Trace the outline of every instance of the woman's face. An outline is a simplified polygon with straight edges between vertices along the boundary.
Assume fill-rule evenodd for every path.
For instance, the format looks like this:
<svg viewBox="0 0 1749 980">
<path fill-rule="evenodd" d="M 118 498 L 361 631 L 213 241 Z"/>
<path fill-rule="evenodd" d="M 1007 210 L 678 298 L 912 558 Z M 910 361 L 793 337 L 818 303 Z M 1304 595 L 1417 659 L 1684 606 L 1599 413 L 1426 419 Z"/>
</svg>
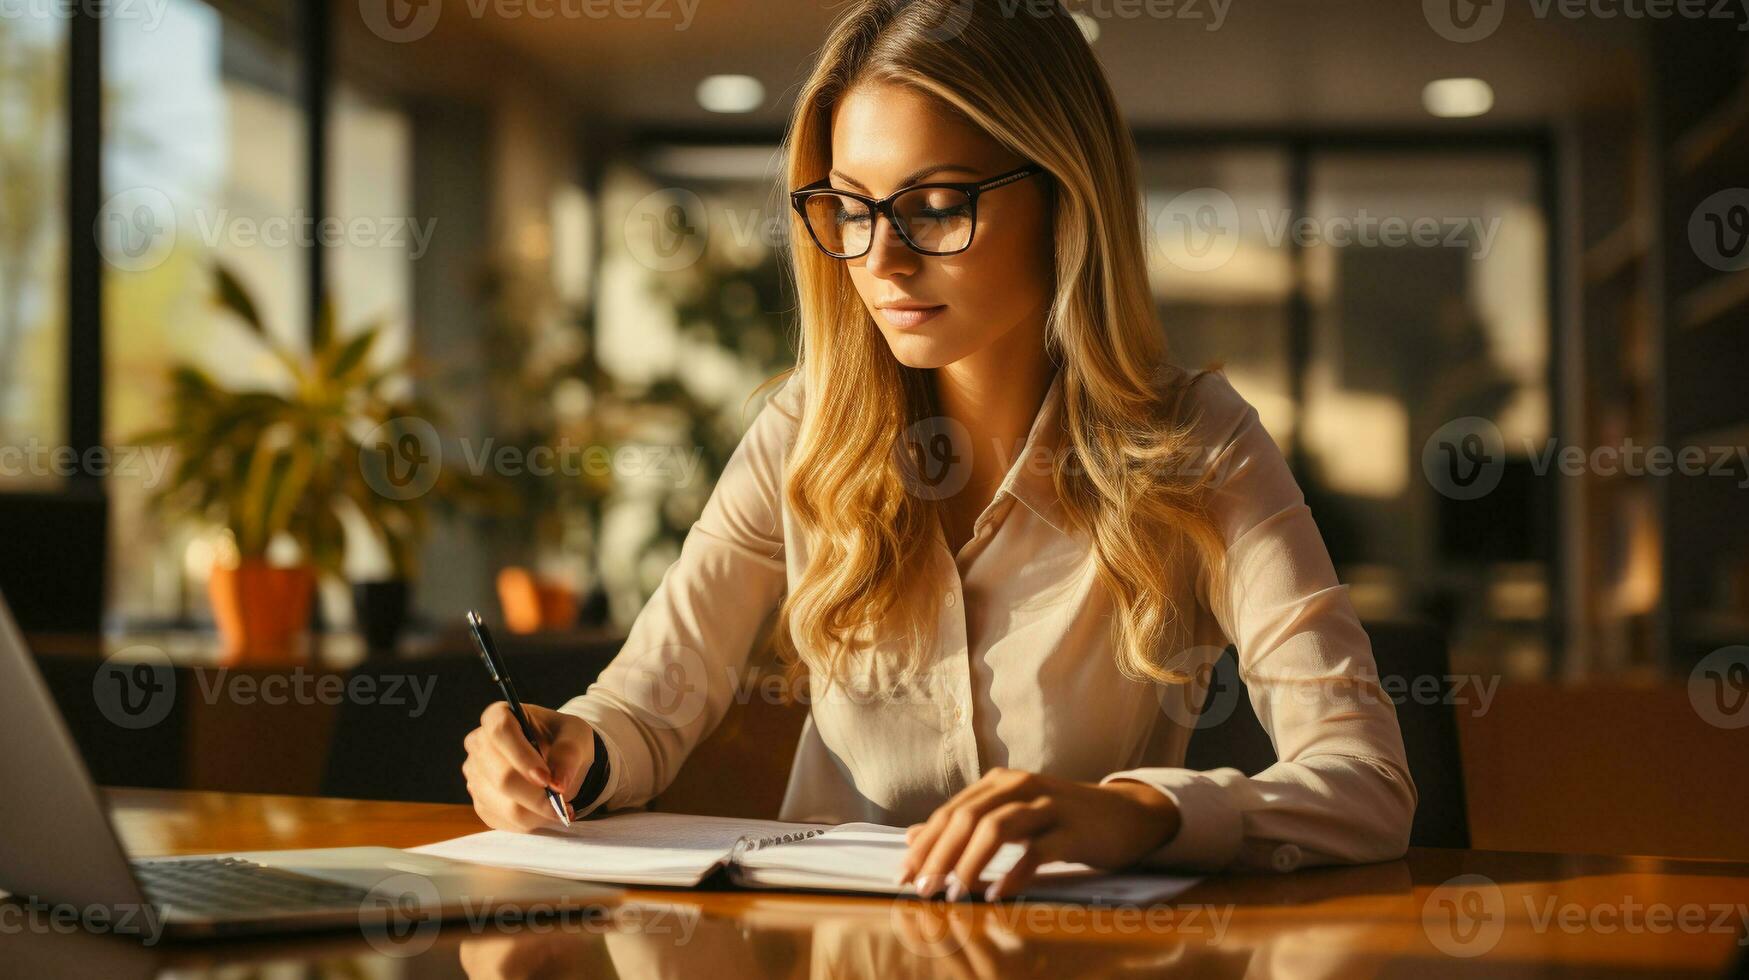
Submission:
<svg viewBox="0 0 1749 980">
<path fill-rule="evenodd" d="M 976 229 L 969 249 L 949 256 L 926 256 L 911 250 L 886 220 L 877 218 L 873 243 L 865 256 L 847 261 L 851 280 L 898 361 L 915 369 L 946 366 L 1002 342 L 1035 345 L 1042 341 L 1042 328 L 1054 288 L 1053 241 L 1044 173 L 984 192 L 976 205 Z M 831 186 L 879 199 L 908 184 L 938 181 L 983 182 L 1028 162 L 968 124 L 941 110 L 929 97 L 903 85 L 867 84 L 851 89 L 833 108 Z M 882 309 L 889 304 L 940 306 L 939 310 L 920 322 L 907 322 L 899 312 Z"/>
</svg>

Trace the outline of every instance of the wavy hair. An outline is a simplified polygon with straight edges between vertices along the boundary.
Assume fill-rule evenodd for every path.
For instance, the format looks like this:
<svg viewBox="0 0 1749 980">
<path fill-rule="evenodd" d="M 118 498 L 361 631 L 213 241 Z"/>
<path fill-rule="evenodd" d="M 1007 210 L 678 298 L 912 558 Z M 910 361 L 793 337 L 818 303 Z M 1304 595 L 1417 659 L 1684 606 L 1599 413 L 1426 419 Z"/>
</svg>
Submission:
<svg viewBox="0 0 1749 980">
<path fill-rule="evenodd" d="M 1089 537 L 1094 570 L 1113 601 L 1112 640 L 1120 669 L 1131 678 L 1168 682 L 1187 679 L 1161 651 L 1183 624 L 1171 587 L 1184 562 L 1200 559 L 1198 574 L 1207 575 L 1220 561 L 1225 545 L 1205 508 L 1202 484 L 1185 476 L 1191 469 L 1190 420 L 1179 418 L 1170 392 L 1180 390 L 1150 293 L 1134 145 L 1102 71 L 1074 19 L 1054 2 L 1011 5 L 967 0 L 857 0 L 835 25 L 798 97 L 784 143 L 788 188 L 809 184 L 829 169 L 831 108 L 851 88 L 868 81 L 910 85 L 1044 170 L 1054 236 L 1055 294 L 1048 313 L 1047 353 L 1062 374 L 1064 441 L 1051 476 L 1071 528 Z M 934 539 L 937 503 L 911 490 L 916 456 L 903 445 L 912 426 L 937 414 L 931 372 L 904 366 L 894 357 L 841 262 L 816 250 L 798 216 L 791 214 L 789 243 L 801 324 L 796 367 L 766 384 L 800 371 L 805 403 L 784 478 L 784 496 L 810 544 L 806 568 L 780 605 L 772 638 L 780 659 L 793 672 L 845 683 L 859 657 L 897 655 L 880 674 L 905 678 L 925 665 L 938 605 L 911 594 Z M 896 627 L 901 644 L 876 644 L 877 630 Z"/>
</svg>

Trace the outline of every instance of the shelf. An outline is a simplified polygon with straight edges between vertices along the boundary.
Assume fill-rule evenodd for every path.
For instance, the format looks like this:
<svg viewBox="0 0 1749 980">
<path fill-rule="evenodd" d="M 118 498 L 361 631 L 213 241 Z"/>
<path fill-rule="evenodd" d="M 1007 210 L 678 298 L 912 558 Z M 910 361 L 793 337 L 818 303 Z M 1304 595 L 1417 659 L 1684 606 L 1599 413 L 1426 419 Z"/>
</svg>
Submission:
<svg viewBox="0 0 1749 980">
<path fill-rule="evenodd" d="M 1690 613 L 1683 632 L 1691 641 L 1709 644 L 1727 645 L 1738 643 L 1749 643 L 1749 613 L 1713 610 L 1705 611 L 1697 610 Z"/>
<path fill-rule="evenodd" d="M 1685 292 L 1676 302 L 1678 323 L 1681 329 L 1692 329 L 1707 324 L 1749 300 L 1749 268 L 1712 277 L 1705 284 Z"/>
<path fill-rule="evenodd" d="M 1749 76 L 1722 103 L 1679 136 L 1672 147 L 1672 155 L 1680 172 L 1685 175 L 1692 174 L 1722 147 L 1729 145 L 1741 133 L 1749 119 Z"/>
<path fill-rule="evenodd" d="M 1635 218 L 1630 218 L 1585 249 L 1581 260 L 1587 285 L 1601 284 L 1629 269 L 1646 256 L 1649 238 L 1645 233 L 1644 223 Z"/>
</svg>

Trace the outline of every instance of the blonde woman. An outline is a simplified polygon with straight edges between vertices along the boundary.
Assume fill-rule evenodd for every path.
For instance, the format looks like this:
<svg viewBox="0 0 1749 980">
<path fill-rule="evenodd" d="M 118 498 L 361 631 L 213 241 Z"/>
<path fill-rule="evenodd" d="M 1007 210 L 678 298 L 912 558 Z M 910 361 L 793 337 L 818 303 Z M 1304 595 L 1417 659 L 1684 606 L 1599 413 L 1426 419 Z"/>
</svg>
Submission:
<svg viewBox="0 0 1749 980">
<path fill-rule="evenodd" d="M 799 96 L 787 138 L 793 265 L 802 316 L 797 366 L 756 416 L 672 565 L 599 680 L 557 711 L 529 708 L 551 740 L 545 760 L 528 746 L 501 704 L 467 737 L 465 772 L 478 814 L 491 826 L 524 831 L 554 825 L 543 790 L 554 787 L 579 815 L 640 805 L 659 793 L 745 688 L 736 685 L 766 625 L 810 706 L 779 817 L 794 821 L 867 821 L 910 827 L 906 876 L 924 896 L 985 887 L 983 870 L 1001 844 L 1025 842 L 1026 856 L 984 892 L 991 899 L 1016 894 L 1041 861 L 1211 871 L 1389 860 L 1404 853 L 1416 799 L 1392 705 L 1380 691 L 1370 647 L 1294 479 L 1254 411 L 1221 375 L 1174 368 L 1150 297 L 1134 150 L 1105 78 L 1076 24 L 1055 5 L 861 0 L 840 19 Z M 1181 768 L 1210 664 L 1230 641 L 1280 762 L 1257 775 Z"/>
</svg>

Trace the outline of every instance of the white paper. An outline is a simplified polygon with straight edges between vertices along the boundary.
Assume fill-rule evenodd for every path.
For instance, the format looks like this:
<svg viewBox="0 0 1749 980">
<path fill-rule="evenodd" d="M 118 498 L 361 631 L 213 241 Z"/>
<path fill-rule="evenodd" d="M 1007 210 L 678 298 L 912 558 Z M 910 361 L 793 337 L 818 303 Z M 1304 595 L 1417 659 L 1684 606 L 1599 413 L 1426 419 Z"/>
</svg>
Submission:
<svg viewBox="0 0 1749 980">
<path fill-rule="evenodd" d="M 481 864 L 539 872 L 573 879 L 624 883 L 689 886 L 697 884 L 727 858 L 736 840 L 743 835 L 767 836 L 819 828 L 823 825 L 763 820 L 639 812 L 577 821 L 571 828 L 527 834 L 502 831 L 489 831 L 411 849 L 415 852 Z"/>
<path fill-rule="evenodd" d="M 865 823 L 830 825 L 642 812 L 585 819 L 566 829 L 527 834 L 489 831 L 411 849 L 416 853 L 584 880 L 640 885 L 694 887 L 727 861 L 741 836 L 765 838 L 812 830 L 821 832 L 807 838 L 743 851 L 737 879 L 755 886 L 903 894 L 914 893 L 914 885 L 898 886 L 893 882 L 908 847 L 902 828 Z M 1051 861 L 1041 866 L 1022 897 L 1034 900 L 1077 902 L 1117 902 L 1142 905 L 1168 901 L 1202 879 L 1158 874 L 1105 874 L 1084 864 Z M 994 882 L 1025 852 L 1023 844 L 1004 844 L 986 867 L 984 885 Z"/>
<path fill-rule="evenodd" d="M 744 853 L 740 859 L 743 882 L 763 886 L 881 892 L 888 894 L 915 894 L 914 885 L 898 886 L 894 882 L 908 847 L 903 828 L 851 822 L 807 839 Z M 1108 874 L 1081 863 L 1056 861 L 1041 864 L 1022 896 L 1032 900 L 1121 903 L 1143 905 L 1167 901 L 1196 884 L 1201 878 L 1153 874 Z M 979 892 L 1005 874 L 1026 852 L 1023 843 L 1004 843 L 986 865 Z"/>
</svg>

